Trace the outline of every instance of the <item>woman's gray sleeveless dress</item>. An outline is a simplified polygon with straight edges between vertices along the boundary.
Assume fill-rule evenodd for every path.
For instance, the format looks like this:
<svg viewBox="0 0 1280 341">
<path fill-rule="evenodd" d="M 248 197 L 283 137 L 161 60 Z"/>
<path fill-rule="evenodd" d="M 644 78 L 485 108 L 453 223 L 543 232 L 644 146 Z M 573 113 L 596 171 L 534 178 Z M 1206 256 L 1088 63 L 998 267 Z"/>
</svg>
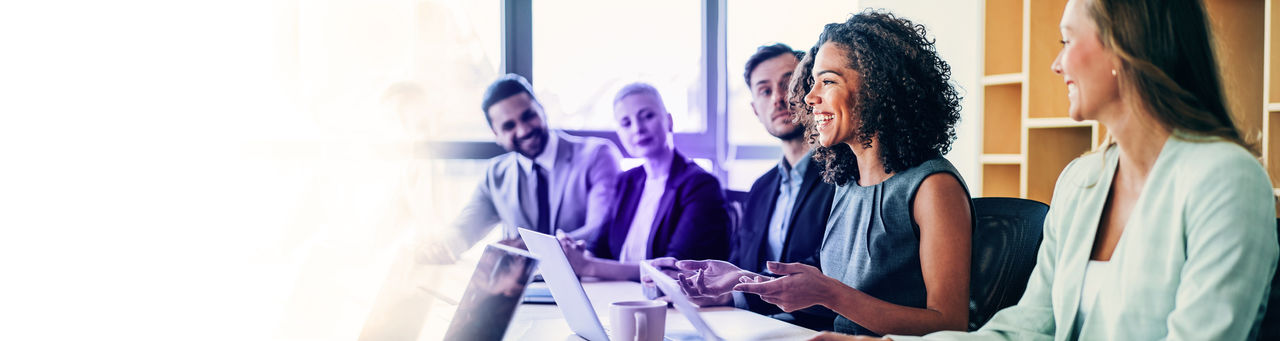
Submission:
<svg viewBox="0 0 1280 341">
<path fill-rule="evenodd" d="M 921 271 L 919 255 L 919 229 L 912 216 L 912 203 L 919 186 L 927 176 L 938 173 L 950 173 L 965 187 L 964 181 L 951 163 L 940 156 L 898 173 L 879 184 L 863 187 L 852 181 L 836 188 L 833 205 L 820 255 L 822 272 L 826 275 L 879 299 L 899 305 L 920 308 L 926 308 L 926 291 Z M 837 316 L 834 323 L 835 331 L 849 334 L 881 336 L 841 316 Z"/>
</svg>

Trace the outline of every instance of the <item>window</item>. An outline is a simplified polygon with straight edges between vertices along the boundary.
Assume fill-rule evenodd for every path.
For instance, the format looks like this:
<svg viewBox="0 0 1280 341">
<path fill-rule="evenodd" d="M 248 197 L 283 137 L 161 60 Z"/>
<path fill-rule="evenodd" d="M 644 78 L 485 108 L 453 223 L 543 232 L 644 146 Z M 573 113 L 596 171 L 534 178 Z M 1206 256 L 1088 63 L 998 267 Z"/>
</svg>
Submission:
<svg viewBox="0 0 1280 341">
<path fill-rule="evenodd" d="M 702 132 L 706 129 L 701 32 L 702 14 L 701 1 L 663 0 L 636 2 L 622 2 L 583 0 L 534 0 L 532 6 L 532 28 L 533 86 L 547 112 L 551 126 L 562 129 L 614 131 L 612 99 L 619 89 L 629 83 L 640 81 L 648 82 L 659 90 L 668 109 L 672 113 L 675 132 Z"/>
<path fill-rule="evenodd" d="M 330 44 L 339 48 L 317 59 L 330 62 L 319 67 L 345 61 L 339 58 L 360 57 L 349 70 L 323 70 L 325 74 L 345 73 L 348 79 L 328 83 L 371 89 L 369 94 L 360 94 L 370 101 L 377 101 L 406 133 L 416 140 L 491 141 L 493 137 L 480 109 L 484 89 L 499 75 L 501 14 L 499 1 L 434 0 L 402 0 L 380 5 L 353 2 L 339 11 L 331 6 L 310 6 L 327 10 L 333 17 L 348 18 L 346 25 L 331 25 L 331 31 L 318 44 Z M 367 16 L 359 14 L 378 7 L 395 7 Z M 344 44 L 331 43 L 336 40 Z"/>
<path fill-rule="evenodd" d="M 503 63 L 532 74 L 531 81 L 552 127 L 588 135 L 609 137 L 614 129 L 612 97 L 624 85 L 639 81 L 651 83 L 660 91 L 673 119 L 678 142 L 688 156 L 709 160 L 716 174 L 727 177 L 725 187 L 744 191 L 757 176 L 777 162 L 777 140 L 763 129 L 750 108 L 751 98 L 741 72 L 746 60 L 758 46 L 780 41 L 802 51 L 811 46 L 826 23 L 842 21 L 858 9 L 856 0 L 824 0 L 799 8 L 761 0 L 712 1 L 662 0 L 643 2 L 605 2 L 586 0 L 528 0 L 529 7 L 497 8 L 506 23 L 529 22 L 530 40 L 524 55 Z M 452 140 L 443 147 L 463 151 L 447 158 L 487 158 L 499 152 L 488 143 L 489 131 L 480 127 L 478 143 L 453 143 L 460 139 L 445 137 L 436 140 Z M 716 52 L 726 59 L 723 71 L 705 59 L 705 47 L 718 42 L 726 49 Z M 727 141 L 715 141 L 719 128 L 708 125 L 713 113 L 726 111 Z M 724 20 L 724 41 L 704 31 L 707 20 Z M 705 101 L 713 91 L 727 91 L 725 109 Z M 486 77 L 476 85 L 475 100 L 464 100 L 462 106 L 474 106 L 485 83 L 494 77 Z M 721 74 L 725 83 L 707 88 L 706 76 Z M 435 0 L 453 6 L 458 14 L 476 5 L 461 5 L 457 1 Z M 722 5 L 723 15 L 713 17 L 704 6 Z M 727 160 L 716 160 L 715 154 L 727 147 Z M 456 120 L 473 119 L 482 121 L 482 117 L 464 115 Z M 461 123 L 447 126 L 467 129 Z"/>
<path fill-rule="evenodd" d="M 725 189 L 741 191 L 749 191 L 751 187 L 758 178 L 765 173 L 778 165 L 780 159 L 781 158 L 759 159 L 737 159 L 726 161 L 724 167 L 731 170 L 728 174 L 725 185 Z"/>
<path fill-rule="evenodd" d="M 752 96 L 743 76 L 746 61 L 759 46 L 781 42 L 797 50 L 806 51 L 815 43 L 825 23 L 842 22 L 859 9 L 856 1 L 837 1 L 829 0 L 806 2 L 801 6 L 762 0 L 734 0 L 727 4 L 726 41 L 727 82 L 729 93 L 727 102 L 728 110 L 728 133 L 730 145 L 777 145 L 777 139 L 767 133 L 756 118 L 750 106 Z"/>
</svg>

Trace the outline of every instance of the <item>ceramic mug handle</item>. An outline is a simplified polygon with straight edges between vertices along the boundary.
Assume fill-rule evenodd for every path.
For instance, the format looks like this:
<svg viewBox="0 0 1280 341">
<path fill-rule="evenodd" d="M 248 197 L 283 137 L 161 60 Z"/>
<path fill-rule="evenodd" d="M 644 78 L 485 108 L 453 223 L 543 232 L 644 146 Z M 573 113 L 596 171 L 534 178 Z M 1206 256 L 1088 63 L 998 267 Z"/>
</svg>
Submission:
<svg viewBox="0 0 1280 341">
<path fill-rule="evenodd" d="M 636 341 L 645 341 L 649 340 L 647 327 L 648 323 L 647 315 L 643 311 L 638 311 L 634 313 L 635 321 Z"/>
</svg>

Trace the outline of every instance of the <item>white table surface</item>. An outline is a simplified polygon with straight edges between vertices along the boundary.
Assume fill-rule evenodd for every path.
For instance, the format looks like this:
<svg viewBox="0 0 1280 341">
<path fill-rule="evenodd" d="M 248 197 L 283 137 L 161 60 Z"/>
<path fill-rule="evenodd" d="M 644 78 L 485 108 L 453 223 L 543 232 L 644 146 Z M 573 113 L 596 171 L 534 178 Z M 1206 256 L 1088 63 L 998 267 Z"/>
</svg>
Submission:
<svg viewBox="0 0 1280 341">
<path fill-rule="evenodd" d="M 813 336 L 815 331 L 770 318 L 756 313 L 731 307 L 702 308 L 701 316 L 719 336 L 727 340 L 804 340 Z M 505 340 L 584 340 L 572 332 L 557 305 L 541 304 L 523 304 L 518 308 L 506 333 Z M 612 302 L 644 299 L 639 283 L 625 282 L 584 282 L 584 287 L 601 322 L 608 328 L 609 322 L 609 307 Z M 690 322 L 674 308 L 668 308 L 666 316 L 666 328 L 669 339 L 697 338 L 697 332 Z"/>
<path fill-rule="evenodd" d="M 475 265 L 474 258 L 456 264 L 439 266 L 427 266 L 403 262 L 390 271 L 369 310 L 360 332 L 359 340 L 442 340 L 456 308 L 456 300 L 460 298 Z M 815 335 L 815 331 L 770 318 L 753 312 L 732 307 L 702 308 L 700 315 L 721 338 L 728 340 L 805 340 Z M 520 304 L 505 334 L 504 340 L 583 340 L 572 331 L 556 304 Z M 644 299 L 639 282 L 591 282 L 582 283 L 597 315 L 607 329 L 609 325 L 609 307 L 612 302 Z M 696 331 L 688 320 L 674 308 L 667 308 L 666 329 L 668 339 L 682 340 L 697 336 Z M 531 287 L 545 287 L 546 283 L 534 282 Z"/>
</svg>

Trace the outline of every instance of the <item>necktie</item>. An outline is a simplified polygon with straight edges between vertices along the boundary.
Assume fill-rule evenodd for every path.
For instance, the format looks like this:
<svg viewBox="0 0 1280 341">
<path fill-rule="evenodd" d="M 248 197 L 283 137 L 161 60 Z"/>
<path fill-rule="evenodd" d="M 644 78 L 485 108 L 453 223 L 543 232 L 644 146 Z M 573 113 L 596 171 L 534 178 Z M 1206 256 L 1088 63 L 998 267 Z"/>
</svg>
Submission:
<svg viewBox="0 0 1280 341">
<path fill-rule="evenodd" d="M 549 196 L 549 184 L 542 168 L 535 162 L 533 165 L 533 169 L 536 176 L 537 206 L 538 210 L 537 225 L 537 231 L 548 234 L 552 234 L 550 221 Z"/>
</svg>

